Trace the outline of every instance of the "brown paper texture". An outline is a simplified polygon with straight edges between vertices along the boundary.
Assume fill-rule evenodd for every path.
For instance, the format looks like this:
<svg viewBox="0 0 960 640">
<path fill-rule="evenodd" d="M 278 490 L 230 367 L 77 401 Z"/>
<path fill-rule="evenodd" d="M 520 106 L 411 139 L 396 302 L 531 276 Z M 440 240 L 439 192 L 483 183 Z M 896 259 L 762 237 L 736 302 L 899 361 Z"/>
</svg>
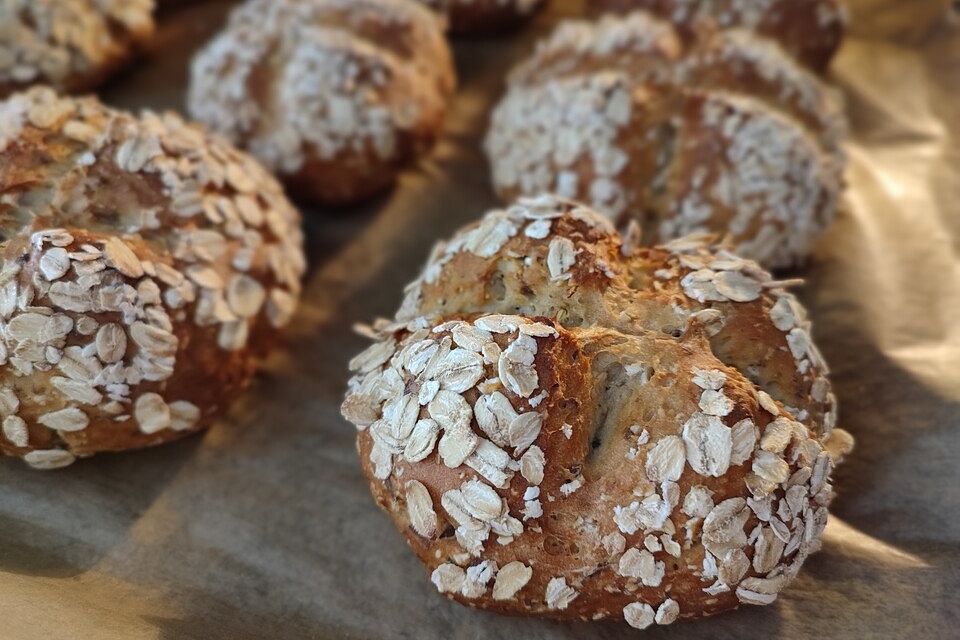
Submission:
<svg viewBox="0 0 960 640">
<path fill-rule="evenodd" d="M 393 194 L 355 210 L 306 212 L 311 267 L 298 320 L 253 387 L 207 435 L 153 450 L 94 458 L 59 472 L 38 473 L 11 459 L 0 464 L 0 640 L 47 640 L 383 638 L 440 639 L 501 638 L 627 638 L 641 635 L 622 623 L 568 624 L 502 617 L 461 607 L 439 597 L 419 563 L 370 497 L 354 452 L 354 429 L 338 416 L 348 359 L 365 345 L 350 325 L 394 312 L 404 284 L 415 276 L 435 238 L 446 236 L 494 204 L 479 143 L 489 108 L 499 93 L 504 72 L 559 16 L 573 11 L 573 4 L 559 0 L 533 27 L 513 37 L 457 43 L 461 83 L 442 143 L 422 170 L 406 174 Z M 645 632 L 655 638 L 956 638 L 960 632 L 960 128 L 960 28 L 944 15 L 915 29 L 920 1 L 860 0 L 883 9 L 882 29 L 858 24 L 835 63 L 834 76 L 847 101 L 852 126 L 846 207 L 803 274 L 809 281 L 800 291 L 815 321 L 815 337 L 828 359 L 841 404 L 841 425 L 857 436 L 858 449 L 836 475 L 838 492 L 824 546 L 774 605 Z M 228 2 L 193 2 L 165 12 L 155 50 L 103 93 L 109 103 L 126 107 L 181 108 L 190 53 L 220 25 Z"/>
</svg>

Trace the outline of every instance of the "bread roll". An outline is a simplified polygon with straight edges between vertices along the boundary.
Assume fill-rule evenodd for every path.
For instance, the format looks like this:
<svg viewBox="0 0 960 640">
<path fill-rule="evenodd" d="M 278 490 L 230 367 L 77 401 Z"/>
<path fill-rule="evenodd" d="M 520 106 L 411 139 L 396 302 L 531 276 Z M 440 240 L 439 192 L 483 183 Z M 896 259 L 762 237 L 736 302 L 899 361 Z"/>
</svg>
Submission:
<svg viewBox="0 0 960 640">
<path fill-rule="evenodd" d="M 836 408 L 824 361 L 811 340 L 805 313 L 793 295 L 754 263 L 690 237 L 658 248 L 636 249 L 621 240 L 605 218 L 581 206 L 543 196 L 492 213 L 437 246 L 421 277 L 411 285 L 396 321 L 377 325 L 379 341 L 349 363 L 355 374 L 341 410 L 357 426 L 359 455 L 377 503 L 389 513 L 443 595 L 473 606 L 505 613 L 588 620 L 620 617 L 637 628 L 714 614 L 746 604 L 769 604 L 795 576 L 806 558 L 818 549 L 833 491 L 829 478 L 834 461 L 824 444 L 833 441 L 842 454 L 851 448 L 850 435 L 835 427 Z"/>
<path fill-rule="evenodd" d="M 710 232 L 730 237 L 738 253 L 770 267 L 789 267 L 802 262 L 836 214 L 845 160 L 841 145 L 846 126 L 838 105 L 817 77 L 798 66 L 774 43 L 743 30 L 722 31 L 687 46 L 670 24 L 639 11 L 626 17 L 607 17 L 596 23 L 571 21 L 562 24 L 510 76 L 507 93 L 494 110 L 485 144 L 496 190 L 506 202 L 517 196 L 553 192 L 587 202 L 621 225 L 633 219 L 642 226 L 645 243 L 664 242 L 693 232 Z"/>
<path fill-rule="evenodd" d="M 0 98 L 31 85 L 46 84 L 63 91 L 78 92 L 94 88 L 129 61 L 133 56 L 151 37 L 154 31 L 154 0 L 0 0 Z"/>
<path fill-rule="evenodd" d="M 393 185 L 398 172 L 425 154 L 441 131 L 446 105 L 455 84 L 451 55 L 442 31 L 441 20 L 414 0 L 249 0 L 232 12 L 227 27 L 198 53 L 192 64 L 188 103 L 191 115 L 251 152 L 286 182 L 296 195 L 323 203 L 344 204 L 368 198 Z"/>
<path fill-rule="evenodd" d="M 37 468 L 56 468 L 101 451 L 120 451 L 165 443 L 206 428 L 252 378 L 258 357 L 264 355 L 296 306 L 304 264 L 299 214 L 285 198 L 279 185 L 253 159 L 173 115 L 145 113 L 138 117 L 109 109 L 92 98 L 60 98 L 51 89 L 37 88 L 0 102 L 0 207 L 2 211 L 0 285 L 0 453 L 18 457 Z"/>
<path fill-rule="evenodd" d="M 825 71 L 840 45 L 847 20 L 845 8 L 841 0 L 597 0 L 590 5 L 600 12 L 612 11 L 622 13 L 644 10 L 675 23 L 687 37 L 692 37 L 698 31 L 717 29 L 744 28 L 776 41 L 799 61 L 813 70 L 821 73 Z"/>
</svg>

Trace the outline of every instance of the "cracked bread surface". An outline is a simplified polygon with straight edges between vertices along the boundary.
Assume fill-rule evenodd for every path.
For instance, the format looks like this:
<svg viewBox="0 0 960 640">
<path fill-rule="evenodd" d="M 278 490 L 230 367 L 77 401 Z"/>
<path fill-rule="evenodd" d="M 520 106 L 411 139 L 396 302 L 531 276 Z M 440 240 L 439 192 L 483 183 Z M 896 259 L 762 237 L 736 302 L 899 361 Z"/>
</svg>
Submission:
<svg viewBox="0 0 960 640">
<path fill-rule="evenodd" d="M 659 248 L 640 249 L 614 232 L 608 220 L 580 205 L 548 195 L 492 212 L 437 247 L 394 320 L 374 326 L 375 344 L 350 363 L 355 374 L 343 405 L 344 416 L 357 425 L 360 458 L 376 502 L 388 512 L 429 571 L 438 591 L 464 603 L 507 613 L 583 619 L 620 618 L 639 628 L 718 613 L 743 603 L 766 604 L 794 577 L 807 556 L 818 548 L 832 492 L 829 477 L 835 458 L 850 449 L 849 435 L 835 427 L 836 409 L 824 362 L 809 338 L 809 323 L 792 293 L 758 266 L 693 236 Z"/>
</svg>

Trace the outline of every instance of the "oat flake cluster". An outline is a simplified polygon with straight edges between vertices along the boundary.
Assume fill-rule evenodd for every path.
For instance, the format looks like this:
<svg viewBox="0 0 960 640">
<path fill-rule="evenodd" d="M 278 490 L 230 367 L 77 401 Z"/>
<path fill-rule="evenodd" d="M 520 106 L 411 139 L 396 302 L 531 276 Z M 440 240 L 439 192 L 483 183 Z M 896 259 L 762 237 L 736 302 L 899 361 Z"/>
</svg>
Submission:
<svg viewBox="0 0 960 640">
<path fill-rule="evenodd" d="M 392 183 L 399 169 L 421 156 L 431 146 L 442 125 L 446 104 L 455 84 L 451 55 L 436 15 L 413 0 L 248 0 L 232 12 L 227 27 L 198 53 L 192 64 L 188 106 L 193 116 L 254 154 L 297 192 L 322 202 L 352 202 L 376 193 Z"/>
<path fill-rule="evenodd" d="M 264 353 L 277 329 L 288 322 L 296 306 L 304 264 L 299 215 L 285 198 L 279 185 L 251 158 L 172 115 L 145 113 L 138 118 L 108 109 L 95 100 L 60 98 L 50 89 L 34 89 L 0 102 L 0 236 L 3 245 L 0 272 L 0 452 L 22 458 L 36 468 L 55 468 L 71 463 L 76 457 L 161 443 L 203 428 L 251 378 L 257 355 Z"/>
<path fill-rule="evenodd" d="M 802 63 L 819 73 L 825 71 L 840 45 L 847 20 L 846 12 L 841 0 L 591 0 L 590 5 L 595 11 L 627 13 L 638 10 L 649 11 L 661 18 L 673 22 L 688 37 L 694 37 L 697 32 L 714 29 L 745 28 L 776 41 Z"/>
<path fill-rule="evenodd" d="M 397 319 L 370 328 L 376 342 L 349 364 L 354 373 L 342 410 L 359 431 L 358 448 L 376 500 L 392 517 L 430 573 L 437 590 L 463 603 L 504 612 L 586 619 L 622 618 L 638 629 L 774 600 L 819 545 L 833 491 L 829 478 L 835 460 L 852 446 L 848 433 L 834 428 L 836 409 L 824 362 L 810 339 L 808 320 L 796 299 L 757 265 L 691 237 L 660 248 L 638 249 L 614 233 L 607 219 L 579 205 L 545 195 L 489 214 L 436 248 L 421 277 L 411 285 Z"/>
<path fill-rule="evenodd" d="M 0 98 L 32 84 L 48 84 L 61 90 L 76 91 L 89 89 L 105 78 L 125 61 L 152 36 L 154 28 L 153 16 L 154 0 L 0 0 Z"/>
<path fill-rule="evenodd" d="M 842 185 L 844 121 L 827 88 L 814 75 L 798 66 L 777 45 L 746 30 L 721 31 L 685 43 L 673 26 L 644 12 L 622 17 L 611 16 L 594 23 L 569 20 L 538 46 L 534 54 L 511 73 L 506 95 L 494 110 L 485 144 L 497 191 L 507 200 L 517 196 L 553 192 L 585 201 L 617 222 L 639 221 L 646 243 L 662 242 L 691 233 L 707 231 L 731 237 L 738 253 L 770 267 L 788 267 L 802 261 L 835 215 Z"/>
</svg>

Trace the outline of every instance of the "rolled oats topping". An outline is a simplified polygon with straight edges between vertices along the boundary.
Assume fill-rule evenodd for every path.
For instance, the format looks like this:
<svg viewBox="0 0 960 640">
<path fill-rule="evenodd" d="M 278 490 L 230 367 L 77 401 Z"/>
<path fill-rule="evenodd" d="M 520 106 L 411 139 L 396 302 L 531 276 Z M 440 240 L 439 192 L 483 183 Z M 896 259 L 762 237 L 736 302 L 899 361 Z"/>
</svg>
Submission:
<svg viewBox="0 0 960 640">
<path fill-rule="evenodd" d="M 86 428 L 89 423 L 89 419 L 87 415 L 77 407 L 68 407 L 68 408 L 44 414 L 37 419 L 39 423 L 53 430 L 68 432 L 75 431 L 80 431 Z"/>
<path fill-rule="evenodd" d="M 410 519 L 411 525 L 418 534 L 424 537 L 431 538 L 437 533 L 438 521 L 429 492 L 423 484 L 414 480 L 406 482 L 405 488 L 408 512 Z"/>
<path fill-rule="evenodd" d="M 35 0 L 3 0 L 0 4 L 0 24 L 4 25 L 0 38 L 0 85 L 6 93 L 13 89 L 35 84 L 48 84 L 60 90 L 74 90 L 86 88 L 124 61 L 136 48 L 144 44 L 153 33 L 154 0 L 58 0 L 54 2 Z M 52 106 L 30 112 L 31 121 L 39 126 L 51 124 L 56 112 Z M 70 138 L 86 141 L 95 135 L 81 121 L 71 121 Z"/>
<path fill-rule="evenodd" d="M 642 630 L 647 628 L 654 624 L 656 614 L 653 608 L 649 604 L 633 602 L 625 606 L 623 610 L 624 619 L 631 627 Z"/>
<path fill-rule="evenodd" d="M 2 428 L 4 436 L 14 447 L 25 448 L 29 445 L 29 434 L 26 423 L 23 419 L 15 415 L 10 415 L 3 419 Z"/>
<path fill-rule="evenodd" d="M 29 466 L 39 470 L 50 470 L 59 469 L 71 465 L 75 460 L 75 456 L 67 451 L 59 449 L 53 449 L 49 450 L 35 450 L 28 453 L 24 456 L 24 460 Z"/>
<path fill-rule="evenodd" d="M 674 600 L 668 598 L 659 606 L 656 612 L 655 620 L 658 625 L 668 625 L 673 623 L 678 618 L 680 611 L 679 604 Z"/>
<path fill-rule="evenodd" d="M 425 147 L 439 125 L 455 80 L 449 51 L 438 19 L 428 10 L 409 0 L 249 0 L 232 11 L 225 30 L 212 39 L 193 59 L 187 105 L 192 116 L 247 149 L 278 175 L 291 178 L 317 164 L 340 163 L 338 177 L 359 171 L 353 180 L 383 181 L 382 174 L 389 173 L 414 150 Z M 325 200 L 357 198 L 350 190 L 341 195 L 326 175 L 312 174 L 327 192 L 314 194 Z M 238 212 L 249 220 L 260 218 L 257 210 L 244 207 L 249 200 L 239 200 Z M 259 77 L 270 77 L 268 94 L 250 88 Z"/>
<path fill-rule="evenodd" d="M 504 566 L 498 571 L 493 589 L 493 598 L 496 600 L 508 600 L 514 597 L 529 581 L 533 574 L 533 570 L 529 567 L 520 562 L 514 561 Z"/>
<path fill-rule="evenodd" d="M 375 344 L 351 362 L 354 373 L 342 409 L 356 426 L 363 465 L 377 500 L 389 510 L 422 560 L 435 569 L 434 583 L 456 600 L 505 612 L 572 618 L 622 617 L 641 628 L 730 609 L 742 602 L 768 603 L 819 546 L 833 489 L 829 476 L 836 456 L 849 449 L 844 431 L 831 449 L 825 426 L 833 409 L 827 374 L 799 306 L 789 326 L 770 315 L 792 282 L 776 281 L 759 266 L 695 236 L 662 248 L 621 251 L 620 237 L 587 209 L 558 197 L 541 196 L 493 212 L 437 248 L 394 321 L 382 321 L 366 332 Z M 436 516 L 436 526 L 417 525 L 428 503 Z M 405 488 L 431 497 L 425 500 L 405 496 Z M 427 539 L 417 529 L 436 532 Z"/>
<path fill-rule="evenodd" d="M 664 574 L 664 563 L 656 561 L 651 551 L 631 548 L 622 555 L 619 562 L 619 572 L 622 576 L 639 579 L 644 585 L 654 587 L 660 585 Z"/>
<path fill-rule="evenodd" d="M 545 599 L 548 609 L 562 610 L 567 608 L 571 602 L 577 598 L 578 594 L 576 590 L 567 584 L 564 578 L 557 577 L 550 580 L 546 588 Z"/>
<path fill-rule="evenodd" d="M 439 566 L 431 575 L 431 579 L 434 584 L 440 593 L 452 593 L 460 591 L 466 579 L 466 573 L 461 567 L 448 563 Z"/>
<path fill-rule="evenodd" d="M 701 413 L 697 413 L 683 425 L 683 440 L 685 444 L 687 453 L 687 459 L 691 467 L 700 475 L 718 477 L 723 475 L 729 467 L 732 453 L 732 434 L 730 429 L 724 425 L 718 417 Z"/>
<path fill-rule="evenodd" d="M 648 455 L 646 465 L 646 472 L 649 479 L 653 482 L 669 481 L 676 482 L 682 474 L 686 462 L 685 444 L 679 436 L 667 436 L 656 443 Z"/>
<path fill-rule="evenodd" d="M 845 156 L 837 142 L 844 134 L 843 116 L 828 88 L 778 47 L 753 34 L 720 28 L 686 41 L 670 23 L 640 10 L 624 17 L 607 16 L 593 23 L 575 20 L 564 22 L 510 75 L 507 93 L 493 112 L 485 146 L 497 191 L 505 197 L 550 192 L 584 201 L 619 223 L 634 219 L 648 243 L 705 231 L 730 236 L 740 254 L 771 266 L 789 266 L 804 258 L 836 213 Z M 718 275 L 709 287 L 719 296 L 738 301 L 754 300 L 760 292 L 754 281 L 732 270 Z M 557 253 L 554 277 L 563 277 Z M 536 237 L 543 228 L 528 229 Z"/>
<path fill-rule="evenodd" d="M 720 51 L 708 50 L 705 55 L 741 56 L 748 58 L 765 54 L 765 49 L 775 49 L 779 52 L 785 51 L 815 72 L 824 72 L 841 42 L 848 15 L 845 5 L 837 0 L 790 1 L 785 3 L 766 0 L 727 0 L 723 2 L 703 2 L 699 0 L 595 0 L 592 4 L 600 11 L 626 13 L 642 9 L 663 20 L 668 20 L 680 30 L 686 32 L 697 28 L 706 29 L 724 28 L 744 38 L 756 39 L 756 35 L 763 35 L 762 50 L 757 52 L 729 51 L 719 43 Z M 750 60 L 760 66 L 755 72 L 761 79 L 780 78 L 785 75 L 809 75 L 804 69 L 786 70 L 766 60 Z M 797 92 L 801 93 L 797 100 L 814 100 L 801 87 L 789 85 L 782 90 L 788 97 Z M 625 21 L 631 14 L 619 18 Z"/>
<path fill-rule="evenodd" d="M 0 148 L 7 149 L 5 204 L 16 224 L 3 230 L 8 259 L 3 263 L 1 338 L 6 356 L 0 382 L 0 411 L 9 421 L 10 443 L 25 449 L 35 433 L 47 452 L 34 458 L 64 461 L 114 448 L 110 440 L 125 438 L 123 447 L 155 444 L 201 428 L 210 396 L 202 386 L 185 383 L 190 376 L 207 376 L 213 388 L 235 386 L 244 379 L 226 383 L 218 354 L 239 354 L 231 367 L 243 372 L 254 353 L 248 349 L 255 333 L 287 321 L 300 289 L 299 279 L 305 268 L 298 213 L 285 198 L 278 184 L 250 159 L 171 114 L 145 113 L 138 117 L 108 109 L 93 99 L 61 98 L 49 89 L 37 88 L 0 102 L 0 117 L 8 124 L 0 135 Z M 49 391 L 43 396 L 19 394 L 41 375 Z M 240 270 L 232 258 L 249 251 L 258 260 Z M 223 214 L 241 197 L 247 216 Z M 285 300 L 282 318 L 270 311 L 267 300 Z M 239 193 L 235 183 L 255 184 L 256 197 Z M 49 152 L 31 154 L 29 146 L 49 145 Z M 131 184 L 117 195 L 107 184 Z M 201 215 L 207 202 L 216 215 Z M 41 461 L 33 466 L 52 468 L 58 465 Z M 244 176 L 230 181 L 231 168 Z M 22 180 L 18 172 L 28 172 L 32 180 Z"/>
</svg>

